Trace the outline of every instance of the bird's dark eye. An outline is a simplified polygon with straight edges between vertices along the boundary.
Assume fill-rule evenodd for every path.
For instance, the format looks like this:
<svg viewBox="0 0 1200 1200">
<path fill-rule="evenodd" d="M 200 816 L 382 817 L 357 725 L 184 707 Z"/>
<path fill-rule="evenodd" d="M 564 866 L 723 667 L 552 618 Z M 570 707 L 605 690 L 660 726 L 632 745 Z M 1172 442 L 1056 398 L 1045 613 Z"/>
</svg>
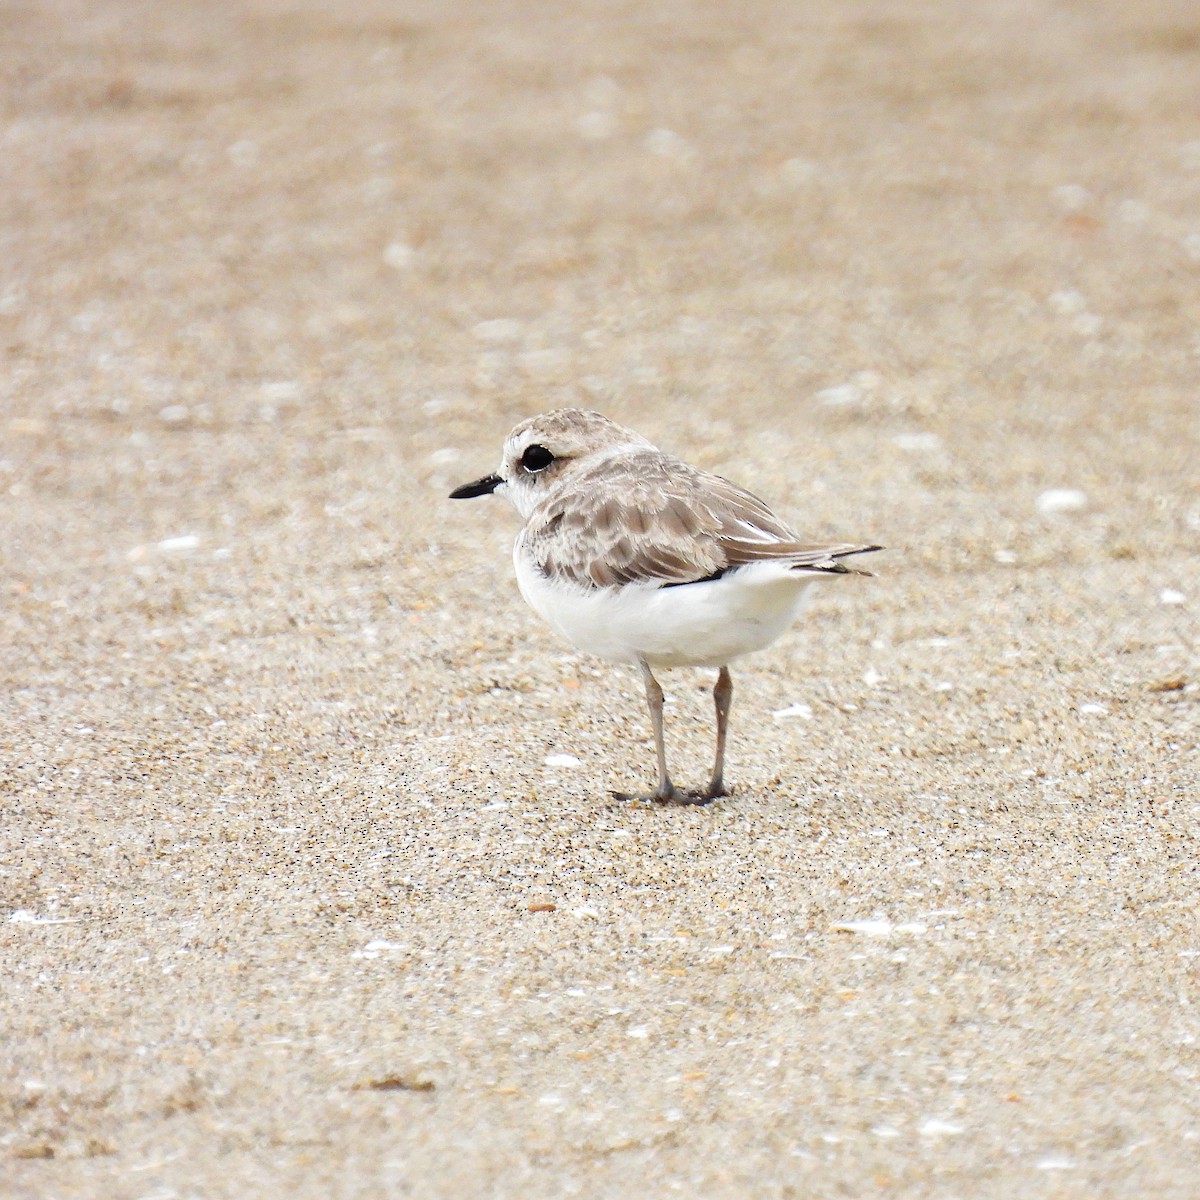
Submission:
<svg viewBox="0 0 1200 1200">
<path fill-rule="evenodd" d="M 554 461 L 555 457 L 550 451 L 543 446 L 534 443 L 526 449 L 521 457 L 520 464 L 527 472 L 534 473 L 544 470 Z"/>
</svg>

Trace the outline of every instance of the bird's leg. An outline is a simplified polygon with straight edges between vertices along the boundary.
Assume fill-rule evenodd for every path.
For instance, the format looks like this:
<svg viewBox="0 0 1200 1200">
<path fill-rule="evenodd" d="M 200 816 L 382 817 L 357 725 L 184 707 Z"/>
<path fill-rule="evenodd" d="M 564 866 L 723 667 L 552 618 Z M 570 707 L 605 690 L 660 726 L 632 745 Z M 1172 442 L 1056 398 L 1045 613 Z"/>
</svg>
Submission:
<svg viewBox="0 0 1200 1200">
<path fill-rule="evenodd" d="M 713 691 L 716 713 L 716 753 L 712 776 L 704 799 L 711 799 L 728 794 L 723 781 L 723 774 L 726 743 L 727 725 L 733 690 L 731 676 L 727 666 L 721 666 Z"/>
<path fill-rule="evenodd" d="M 675 800 L 677 794 L 668 772 L 666 761 L 663 722 L 664 695 L 646 660 L 642 658 L 639 662 L 645 688 L 647 701 L 652 720 L 659 775 L 658 787 L 651 797 L 656 800 L 663 801 Z"/>
</svg>

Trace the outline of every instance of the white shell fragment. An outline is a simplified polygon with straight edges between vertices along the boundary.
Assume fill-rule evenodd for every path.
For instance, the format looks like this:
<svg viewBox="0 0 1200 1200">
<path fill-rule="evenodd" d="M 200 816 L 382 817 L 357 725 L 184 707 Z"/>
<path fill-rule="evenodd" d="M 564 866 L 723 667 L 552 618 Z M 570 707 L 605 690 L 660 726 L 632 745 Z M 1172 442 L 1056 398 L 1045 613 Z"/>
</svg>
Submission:
<svg viewBox="0 0 1200 1200">
<path fill-rule="evenodd" d="M 523 330 L 521 322 L 511 318 L 496 318 L 481 322 L 475 325 L 472 331 L 477 339 L 484 342 L 496 344 L 516 341 L 521 337 Z"/>
<path fill-rule="evenodd" d="M 1170 606 L 1181 605 L 1185 603 L 1187 598 L 1184 593 L 1174 589 L 1168 588 L 1163 588 L 1159 594 L 1159 602 L 1164 605 Z"/>
<path fill-rule="evenodd" d="M 1051 488 L 1042 492 L 1035 501 L 1035 507 L 1040 514 L 1048 516 L 1082 511 L 1088 504 L 1088 497 L 1082 490 L 1071 488 Z"/>
<path fill-rule="evenodd" d="M 619 127 L 616 115 L 609 111 L 593 110 L 582 114 L 576 118 L 575 127 L 580 136 L 588 140 L 597 141 L 604 140 L 611 137 L 617 132 Z"/>
<path fill-rule="evenodd" d="M 886 937 L 894 933 L 904 935 L 920 935 L 927 932 L 928 926 L 921 922 L 906 922 L 895 924 L 885 918 L 875 918 L 835 923 L 831 928 L 835 932 L 844 932 L 864 935 L 870 937 Z"/>
<path fill-rule="evenodd" d="M 1047 299 L 1047 304 L 1052 310 L 1061 315 L 1072 315 L 1083 312 L 1086 308 L 1086 299 L 1078 290 L 1070 289 L 1065 289 L 1052 293 Z"/>
<path fill-rule="evenodd" d="M 820 173 L 819 164 L 809 159 L 801 157 L 791 157 L 784 161 L 779 168 L 780 177 L 787 183 L 793 185 L 805 184 L 817 178 Z"/>
<path fill-rule="evenodd" d="M 918 1128 L 920 1136 L 930 1138 L 952 1136 L 963 1133 L 964 1129 L 962 1125 L 936 1117 L 929 1117 L 924 1120 Z"/>
<path fill-rule="evenodd" d="M 375 959 L 388 952 L 407 950 L 405 945 L 385 939 L 371 939 L 362 948 L 352 953 L 351 957 L 355 959 Z"/>
<path fill-rule="evenodd" d="M 387 246 L 383 254 L 383 262 L 394 269 L 401 270 L 411 265 L 415 252 L 411 246 L 402 242 L 393 242 Z"/>
<path fill-rule="evenodd" d="M 884 937 L 891 933 L 893 929 L 892 923 L 885 919 L 868 919 L 835 923 L 831 928 L 837 932 L 845 932 L 874 937 Z"/>
<path fill-rule="evenodd" d="M 1086 206 L 1092 199 L 1092 194 L 1087 188 L 1081 185 L 1072 183 L 1058 186 L 1054 188 L 1052 194 L 1055 200 L 1065 209 L 1069 211 L 1076 211 Z"/>
<path fill-rule="evenodd" d="M 675 132 L 665 128 L 659 128 L 651 131 L 645 136 L 643 144 L 648 152 L 657 156 L 683 162 L 695 156 L 695 150 L 687 140 Z"/>
<path fill-rule="evenodd" d="M 905 452 L 929 452 L 939 450 L 942 445 L 942 440 L 938 434 L 926 431 L 895 434 L 892 439 L 894 445 Z"/>
<path fill-rule="evenodd" d="M 1074 1169 L 1075 1163 L 1064 1155 L 1050 1155 L 1037 1161 L 1034 1167 L 1043 1171 L 1061 1171 Z"/>
<path fill-rule="evenodd" d="M 20 909 L 12 912 L 9 918 L 10 923 L 19 924 L 42 925 L 55 925 L 75 922 L 76 918 L 62 917 L 43 917 L 29 910 Z"/>
<path fill-rule="evenodd" d="M 797 718 L 807 720 L 813 719 L 813 711 L 809 703 L 800 702 L 772 712 L 773 717 L 779 720 Z"/>
<path fill-rule="evenodd" d="M 576 767 L 581 765 L 581 760 L 570 754 L 561 753 L 546 756 L 543 761 L 545 765 L 549 767 L 568 768 Z"/>
<path fill-rule="evenodd" d="M 816 394 L 816 400 L 823 405 L 829 407 L 844 407 L 858 403 L 863 397 L 862 389 L 856 383 L 848 383 L 829 387 L 819 390 Z"/>
</svg>

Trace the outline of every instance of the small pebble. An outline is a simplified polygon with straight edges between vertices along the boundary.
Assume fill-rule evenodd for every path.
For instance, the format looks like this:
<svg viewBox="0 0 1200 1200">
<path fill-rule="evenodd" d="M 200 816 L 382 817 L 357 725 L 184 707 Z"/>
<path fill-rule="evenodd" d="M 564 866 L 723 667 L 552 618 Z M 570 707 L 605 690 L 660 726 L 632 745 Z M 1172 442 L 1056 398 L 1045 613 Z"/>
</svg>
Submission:
<svg viewBox="0 0 1200 1200">
<path fill-rule="evenodd" d="M 1155 693 L 1167 693 L 1185 690 L 1188 686 L 1188 679 L 1184 676 L 1175 676 L 1146 684 L 1146 690 Z"/>
</svg>

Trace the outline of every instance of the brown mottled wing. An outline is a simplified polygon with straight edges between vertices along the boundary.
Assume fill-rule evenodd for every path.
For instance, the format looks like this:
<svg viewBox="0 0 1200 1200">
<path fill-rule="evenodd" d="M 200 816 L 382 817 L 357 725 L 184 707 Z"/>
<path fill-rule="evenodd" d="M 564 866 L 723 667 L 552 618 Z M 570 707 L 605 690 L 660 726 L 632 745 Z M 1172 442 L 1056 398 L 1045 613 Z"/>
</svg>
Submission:
<svg viewBox="0 0 1200 1200">
<path fill-rule="evenodd" d="M 798 569 L 845 572 L 836 557 L 874 547 L 846 545 L 816 546 L 802 544 L 762 501 L 726 480 L 655 451 L 636 451 L 617 461 L 610 458 L 574 473 L 568 486 L 551 494 L 532 514 L 524 535 L 526 546 L 544 573 L 585 585 L 602 587 L 635 582 L 682 584 L 708 578 L 731 567 L 769 559 L 784 560 Z"/>
</svg>

